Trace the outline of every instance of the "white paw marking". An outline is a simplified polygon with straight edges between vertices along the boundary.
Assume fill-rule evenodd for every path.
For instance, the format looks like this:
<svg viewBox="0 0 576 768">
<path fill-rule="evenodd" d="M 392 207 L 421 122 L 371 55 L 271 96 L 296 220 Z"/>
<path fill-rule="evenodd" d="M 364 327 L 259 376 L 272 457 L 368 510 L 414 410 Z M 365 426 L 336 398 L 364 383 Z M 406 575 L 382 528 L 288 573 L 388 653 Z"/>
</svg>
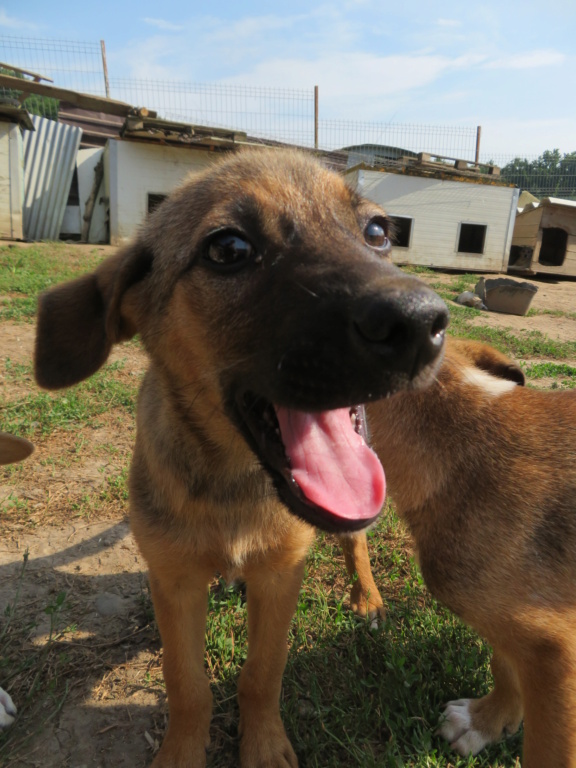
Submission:
<svg viewBox="0 0 576 768">
<path fill-rule="evenodd" d="M 518 385 L 516 382 L 506 379 L 499 378 L 477 368 L 470 367 L 466 367 L 461 370 L 464 382 L 480 388 L 487 394 L 493 397 L 499 396 L 514 390 Z"/>
<path fill-rule="evenodd" d="M 9 694 L 0 687 L 0 727 L 6 727 L 12 724 L 17 713 L 16 707 L 13 702 Z"/>
<path fill-rule="evenodd" d="M 437 733 L 447 740 L 455 751 L 462 756 L 475 755 L 483 749 L 491 740 L 472 727 L 472 721 L 470 710 L 471 699 L 462 699 L 449 702 L 444 711 Z"/>
</svg>

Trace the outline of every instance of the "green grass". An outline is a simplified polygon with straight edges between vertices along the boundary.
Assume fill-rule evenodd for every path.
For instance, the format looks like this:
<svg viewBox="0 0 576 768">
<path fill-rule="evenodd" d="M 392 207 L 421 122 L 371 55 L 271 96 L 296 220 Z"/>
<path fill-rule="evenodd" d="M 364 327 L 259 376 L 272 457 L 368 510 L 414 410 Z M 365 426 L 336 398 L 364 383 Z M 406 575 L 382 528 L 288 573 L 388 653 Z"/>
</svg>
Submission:
<svg viewBox="0 0 576 768">
<path fill-rule="evenodd" d="M 484 695 L 490 689 L 489 648 L 469 629 L 431 598 L 414 563 L 402 545 L 405 535 L 394 514 L 390 513 L 370 536 L 376 580 L 387 598 L 387 619 L 374 629 L 370 621 L 355 618 L 331 585 L 343 573 L 339 548 L 333 538 L 321 535 L 310 557 L 290 635 L 291 650 L 284 678 L 282 708 L 285 725 L 303 768 L 412 766 L 420 768 L 448 768 L 514 766 L 521 744 L 521 734 L 489 749 L 477 758 L 460 758 L 434 733 L 444 704 L 455 697 Z M 211 592 L 207 638 L 208 665 L 215 687 L 215 719 L 218 724 L 220 741 L 210 751 L 209 765 L 219 768 L 234 764 L 237 714 L 235 694 L 237 676 L 247 653 L 246 608 L 241 591 L 222 582 Z"/>
<path fill-rule="evenodd" d="M 61 243 L 34 244 L 28 247 L 5 246 L 0 248 L 0 294 L 3 298 L 0 304 L 0 319 L 30 322 L 35 314 L 38 294 L 56 284 L 79 276 L 93 269 L 102 259 L 102 252 L 98 249 L 76 251 Z"/>
<path fill-rule="evenodd" d="M 539 379 L 539 378 L 558 377 L 572 379 L 576 379 L 576 367 L 565 364 L 558 364 L 550 362 L 544 362 L 540 363 L 534 363 L 527 366 L 525 372 L 528 378 Z"/>
<path fill-rule="evenodd" d="M 114 408 L 119 407 L 129 413 L 134 415 L 138 386 L 138 380 L 132 385 L 128 385 L 114 378 L 108 366 L 83 383 L 60 392 L 52 393 L 42 392 L 25 396 L 12 402 L 0 402 L 0 415 L 3 430 L 24 437 L 30 437 L 36 435 L 48 436 L 58 429 L 73 430 L 83 426 L 99 426 L 98 417 Z"/>
</svg>

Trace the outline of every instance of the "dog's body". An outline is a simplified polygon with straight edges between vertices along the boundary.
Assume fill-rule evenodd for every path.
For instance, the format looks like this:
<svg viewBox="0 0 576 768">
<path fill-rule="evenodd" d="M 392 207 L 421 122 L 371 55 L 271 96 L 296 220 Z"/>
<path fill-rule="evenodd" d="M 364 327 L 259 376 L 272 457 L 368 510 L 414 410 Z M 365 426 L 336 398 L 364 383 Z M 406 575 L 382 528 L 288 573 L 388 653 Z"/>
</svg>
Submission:
<svg viewBox="0 0 576 768">
<path fill-rule="evenodd" d="M 525 717 L 523 768 L 566 768 L 576 765 L 576 392 L 545 392 L 522 388 L 523 374 L 515 364 L 491 348 L 481 344 L 449 339 L 437 382 L 424 392 L 404 393 L 368 406 L 368 418 L 374 445 L 386 471 L 389 493 L 414 537 L 423 576 L 432 593 L 489 641 L 493 648 L 494 691 L 482 699 L 451 702 L 439 731 L 465 756 L 500 738 L 503 732 L 514 732 Z"/>
<path fill-rule="evenodd" d="M 0 432 L 0 466 L 16 463 L 25 459 L 33 452 L 34 446 L 28 441 L 22 438 L 2 432 Z M 4 689 L 0 688 L 0 728 L 9 726 L 13 723 L 17 713 L 17 709 L 11 697 Z"/>
<path fill-rule="evenodd" d="M 154 768 L 197 768 L 204 765 L 211 713 L 211 694 L 203 663 L 207 585 L 217 571 L 229 578 L 241 576 L 247 583 L 249 653 L 239 681 L 240 759 L 244 768 L 284 768 L 298 764 L 278 713 L 281 681 L 287 653 L 287 631 L 296 605 L 306 554 L 313 537 L 312 523 L 336 531 L 361 529 L 378 515 L 384 488 L 372 454 L 358 435 L 363 414 L 354 410 L 355 433 L 348 408 L 404 388 L 429 383 L 433 377 L 448 316 L 444 306 L 430 290 L 402 274 L 387 261 L 386 215 L 376 206 L 355 196 L 340 178 L 301 154 L 285 152 L 245 153 L 230 158 L 187 183 L 157 209 L 133 244 L 101 265 L 96 273 L 51 291 L 40 300 L 35 372 L 40 384 L 54 389 L 88 377 L 104 363 L 113 344 L 139 333 L 152 361 L 139 395 L 137 437 L 130 478 L 131 518 L 134 534 L 149 566 L 153 601 L 164 648 L 163 663 L 170 714 L 168 730 Z M 360 609 L 378 608 L 377 600 L 362 597 Z M 323 478 L 320 463 L 333 467 L 330 482 Z M 304 467 L 312 453 L 317 455 L 308 474 Z M 339 481 L 348 474 L 349 489 Z M 312 438 L 313 451 L 304 450 Z"/>
</svg>

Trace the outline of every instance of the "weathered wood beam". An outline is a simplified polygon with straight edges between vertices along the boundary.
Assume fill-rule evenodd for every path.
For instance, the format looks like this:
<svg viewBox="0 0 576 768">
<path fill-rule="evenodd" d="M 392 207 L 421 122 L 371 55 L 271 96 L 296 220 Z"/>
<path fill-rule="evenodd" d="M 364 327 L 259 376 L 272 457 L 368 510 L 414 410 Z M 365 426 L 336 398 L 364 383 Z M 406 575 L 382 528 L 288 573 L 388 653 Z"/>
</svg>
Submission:
<svg viewBox="0 0 576 768">
<path fill-rule="evenodd" d="M 49 97 L 59 100 L 67 101 L 79 107 L 90 110 L 123 117 L 127 116 L 136 109 L 127 103 L 48 85 L 25 80 L 0 73 L 0 87 L 8 88 L 42 96 Z"/>
<path fill-rule="evenodd" d="M 17 72 L 21 74 L 30 76 L 37 82 L 43 80 L 52 83 L 53 81 L 52 79 L 40 74 L 29 71 L 4 62 L 0 62 L 0 68 L 8 69 Z"/>
</svg>

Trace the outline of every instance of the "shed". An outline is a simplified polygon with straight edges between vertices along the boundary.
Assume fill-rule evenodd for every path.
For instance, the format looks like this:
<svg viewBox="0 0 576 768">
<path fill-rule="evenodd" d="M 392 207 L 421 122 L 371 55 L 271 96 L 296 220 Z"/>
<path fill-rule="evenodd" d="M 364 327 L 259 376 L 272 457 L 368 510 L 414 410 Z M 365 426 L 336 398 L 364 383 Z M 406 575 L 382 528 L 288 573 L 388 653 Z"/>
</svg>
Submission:
<svg viewBox="0 0 576 768">
<path fill-rule="evenodd" d="M 33 132 L 34 128 L 27 111 L 19 105 L 3 103 L 0 107 L 0 238 L 9 239 L 23 239 L 24 180 L 24 159 L 22 130 L 27 129 Z"/>
<path fill-rule="evenodd" d="M 448 269 L 493 272 L 506 271 L 512 238 L 512 233 L 519 191 L 514 186 L 499 179 L 498 169 L 492 166 L 480 169 L 472 163 L 456 159 L 450 166 L 447 157 L 433 163 L 429 155 L 420 154 L 417 158 L 403 157 L 401 161 L 375 167 L 360 165 L 347 171 L 345 175 L 350 185 L 385 209 L 395 225 L 392 258 L 395 263 L 420 265 Z"/>
<path fill-rule="evenodd" d="M 576 276 L 576 201 L 566 200 L 559 198 L 550 197 L 527 204 L 517 215 L 514 227 L 509 266 L 510 271 L 529 274 L 542 273 L 572 276 Z"/>
<path fill-rule="evenodd" d="M 234 149 L 247 138 L 245 133 L 225 129 L 180 123 L 140 114 L 128 117 L 124 123 L 121 139 L 108 139 L 104 155 L 104 179 L 109 210 L 110 243 L 116 246 L 131 239 L 146 216 L 190 173 L 202 170 L 215 161 L 218 151 Z"/>
</svg>

